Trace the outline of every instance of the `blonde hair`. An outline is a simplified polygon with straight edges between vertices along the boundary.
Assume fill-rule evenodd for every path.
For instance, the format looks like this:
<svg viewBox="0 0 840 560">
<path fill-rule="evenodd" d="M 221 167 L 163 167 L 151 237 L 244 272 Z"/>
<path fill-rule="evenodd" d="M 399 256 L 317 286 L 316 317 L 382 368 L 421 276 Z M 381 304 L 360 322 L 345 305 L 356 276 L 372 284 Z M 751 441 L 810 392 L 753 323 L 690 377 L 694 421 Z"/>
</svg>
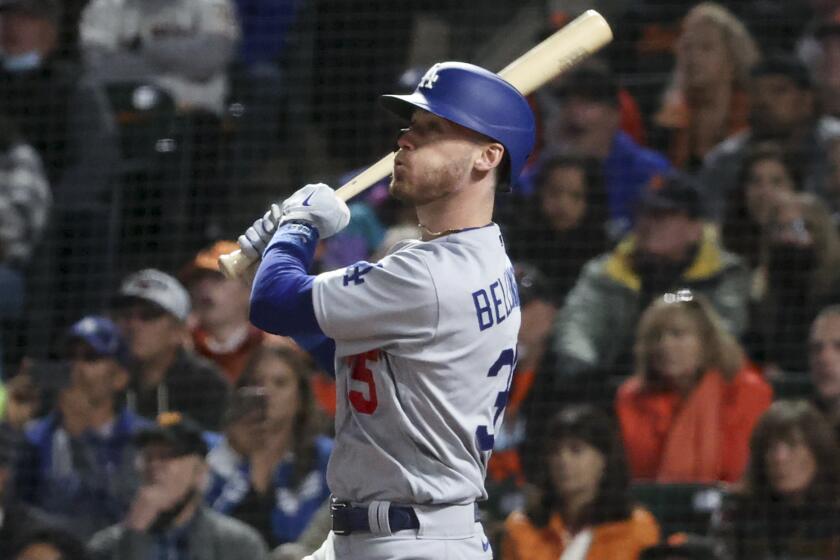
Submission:
<svg viewBox="0 0 840 560">
<path fill-rule="evenodd" d="M 706 23 L 710 24 L 721 32 L 725 48 L 733 67 L 733 86 L 740 89 L 745 89 L 748 82 L 750 70 L 760 57 L 760 52 L 756 42 L 747 28 L 730 10 L 715 2 L 702 2 L 691 9 L 683 19 L 680 39 L 684 35 L 685 31 L 690 25 L 698 23 Z M 683 90 L 684 77 L 677 63 L 669 90 Z M 679 47 L 676 54 L 679 56 Z"/>
<path fill-rule="evenodd" d="M 713 369 L 718 371 L 727 379 L 733 378 L 744 365 L 745 353 L 736 338 L 726 330 L 718 314 L 703 297 L 685 290 L 674 294 L 668 294 L 655 300 L 644 312 L 638 325 L 634 351 L 636 366 L 635 374 L 647 387 L 661 385 L 663 381 L 651 366 L 651 358 L 654 346 L 666 326 L 677 313 L 689 317 L 697 328 L 697 336 L 702 342 L 703 353 L 700 366 L 700 373 Z"/>
</svg>

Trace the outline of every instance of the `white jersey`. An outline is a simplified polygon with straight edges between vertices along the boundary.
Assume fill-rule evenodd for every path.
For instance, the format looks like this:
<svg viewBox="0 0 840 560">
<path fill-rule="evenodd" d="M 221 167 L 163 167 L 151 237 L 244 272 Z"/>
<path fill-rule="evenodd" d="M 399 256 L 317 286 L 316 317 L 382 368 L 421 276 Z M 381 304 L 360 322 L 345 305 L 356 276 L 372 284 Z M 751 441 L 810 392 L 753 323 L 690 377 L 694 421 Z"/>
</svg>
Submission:
<svg viewBox="0 0 840 560">
<path fill-rule="evenodd" d="M 186 109 L 205 109 L 218 114 L 222 114 L 228 90 L 226 73 L 234 43 L 239 38 L 239 28 L 232 0 L 92 0 L 84 10 L 80 23 L 80 40 L 88 68 L 94 76 L 106 82 L 127 80 L 152 79 L 171 94 L 179 106 Z M 128 47 L 139 40 L 142 44 L 134 48 Z M 200 64 L 196 57 L 201 56 Z"/>
<path fill-rule="evenodd" d="M 376 264 L 361 263 L 317 276 L 313 288 L 314 311 L 321 330 L 336 341 L 336 377 L 337 389 L 336 441 L 327 476 L 331 491 L 337 498 L 362 503 L 378 500 L 414 504 L 464 504 L 486 498 L 484 479 L 495 431 L 499 428 L 511 383 L 520 319 L 519 301 L 514 274 L 497 225 L 465 230 L 426 242 L 414 241 L 401 242 Z"/>
</svg>

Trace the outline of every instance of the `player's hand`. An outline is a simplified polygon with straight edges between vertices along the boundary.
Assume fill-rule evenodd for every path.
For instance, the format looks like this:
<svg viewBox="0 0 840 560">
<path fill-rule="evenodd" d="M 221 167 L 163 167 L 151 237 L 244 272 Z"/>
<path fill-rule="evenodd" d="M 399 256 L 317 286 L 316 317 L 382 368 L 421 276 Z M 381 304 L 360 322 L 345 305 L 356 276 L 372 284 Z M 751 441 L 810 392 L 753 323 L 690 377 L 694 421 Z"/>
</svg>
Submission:
<svg viewBox="0 0 840 560">
<path fill-rule="evenodd" d="M 276 204 L 272 204 L 271 207 L 262 218 L 257 219 L 251 227 L 247 229 L 245 233 L 239 237 L 238 243 L 242 252 L 253 260 L 257 260 L 261 258 L 264 251 L 272 237 L 280 221 L 282 214 L 281 208 Z"/>
<path fill-rule="evenodd" d="M 318 230 L 320 238 L 325 239 L 332 236 L 346 227 L 350 219 L 350 211 L 345 202 L 335 195 L 335 191 L 324 183 L 306 185 L 283 202 L 283 211 L 281 223 L 293 220 L 299 220 L 309 222 Z"/>
</svg>

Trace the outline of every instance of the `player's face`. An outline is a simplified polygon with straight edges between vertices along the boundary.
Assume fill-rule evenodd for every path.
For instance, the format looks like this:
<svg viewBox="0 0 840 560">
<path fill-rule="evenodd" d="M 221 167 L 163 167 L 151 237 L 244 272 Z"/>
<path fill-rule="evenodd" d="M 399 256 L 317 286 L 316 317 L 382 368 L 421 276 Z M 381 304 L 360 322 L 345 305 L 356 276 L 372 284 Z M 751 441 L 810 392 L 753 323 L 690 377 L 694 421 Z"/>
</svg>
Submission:
<svg viewBox="0 0 840 560">
<path fill-rule="evenodd" d="M 270 424 L 287 423 L 293 419 L 301 407 L 299 384 L 298 378 L 287 362 L 278 356 L 269 355 L 262 358 L 256 366 L 254 378 L 255 384 L 265 390 L 267 398 L 267 419 Z"/>
<path fill-rule="evenodd" d="M 821 399 L 831 402 L 837 402 L 840 398 L 840 315 L 824 315 L 814 322 L 811 330 L 809 344 L 809 355 L 811 375 L 815 387 Z"/>
<path fill-rule="evenodd" d="M 792 437 L 776 439 L 768 447 L 765 454 L 765 462 L 767 470 L 767 477 L 771 487 L 778 493 L 784 496 L 796 496 L 806 491 L 811 484 L 817 473 L 817 460 L 801 433 L 794 433 Z"/>
<path fill-rule="evenodd" d="M 398 140 L 399 150 L 397 154 L 390 189 L 391 194 L 398 199 L 419 206 L 442 199 L 466 185 L 473 170 L 474 163 L 487 142 L 481 135 L 430 113 L 419 110 L 412 115 L 411 123 Z"/>
<path fill-rule="evenodd" d="M 207 329 L 212 329 L 231 324 L 247 322 L 249 301 L 249 292 L 247 286 L 238 280 L 230 280 L 214 273 L 202 275 L 190 284 L 190 293 L 193 311 L 200 326 Z"/>
<path fill-rule="evenodd" d="M 780 194 L 790 194 L 795 192 L 795 187 L 792 179 L 782 163 L 774 159 L 758 160 L 752 165 L 747 177 L 745 192 L 747 211 L 754 222 L 760 225 L 767 225 L 771 218 Z"/>
<path fill-rule="evenodd" d="M 593 446 L 583 440 L 570 437 L 560 441 L 548 458 L 550 478 L 556 492 L 564 498 L 579 497 L 586 497 L 589 501 L 594 500 L 605 468 L 606 460 L 603 454 Z"/>
<path fill-rule="evenodd" d="M 543 213 L 553 228 L 558 231 L 566 231 L 579 225 L 586 211 L 586 187 L 584 171 L 579 168 L 575 167 L 560 167 L 552 170 L 546 181 L 540 188 L 540 202 Z"/>
<path fill-rule="evenodd" d="M 657 327 L 653 337 L 649 358 L 649 366 L 660 376 L 679 388 L 687 388 L 692 387 L 703 362 L 703 348 L 698 326 L 696 321 L 685 312 L 674 308 L 661 324 Z"/>
</svg>

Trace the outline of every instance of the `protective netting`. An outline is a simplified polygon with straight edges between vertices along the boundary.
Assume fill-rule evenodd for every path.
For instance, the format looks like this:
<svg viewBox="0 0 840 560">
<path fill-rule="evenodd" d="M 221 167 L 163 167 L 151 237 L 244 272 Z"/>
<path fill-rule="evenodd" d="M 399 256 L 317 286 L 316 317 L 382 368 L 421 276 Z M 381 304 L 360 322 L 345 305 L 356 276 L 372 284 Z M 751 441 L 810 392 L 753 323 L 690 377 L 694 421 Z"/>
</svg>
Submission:
<svg viewBox="0 0 840 560">
<path fill-rule="evenodd" d="M 309 182 L 338 187 L 395 147 L 402 123 L 379 107 L 379 94 L 411 92 L 434 62 L 459 59 L 497 71 L 590 7 L 601 11 L 616 36 L 606 49 L 527 97 L 537 119 L 537 147 L 511 192 L 497 194 L 495 214 L 516 272 L 522 316 L 516 368 L 487 476 L 488 500 L 478 503 L 495 558 L 835 558 L 840 551 L 840 306 L 840 153 L 840 10 L 830 0 L 568 2 L 355 0 L 0 0 L 0 505 L 0 558 L 26 558 L 26 543 L 49 542 L 73 559 L 74 538 L 100 552 L 120 549 L 103 529 L 117 523 L 145 537 L 133 552 L 177 559 L 212 553 L 175 531 L 192 499 L 225 516 L 193 523 L 226 542 L 207 558 L 259 557 L 264 542 L 280 558 L 299 558 L 319 545 L 330 528 L 325 477 L 337 397 L 332 379 L 294 341 L 261 333 L 248 323 L 248 287 L 222 278 L 215 261 L 270 206 Z M 413 210 L 392 199 L 384 181 L 351 201 L 351 225 L 317 247 L 312 274 L 380 259 L 396 241 L 420 236 Z M 139 442 L 135 435 L 157 417 L 158 431 Z M 230 517 L 257 529 L 242 538 Z M 207 459 L 185 467 L 182 457 L 206 454 Z"/>
</svg>

